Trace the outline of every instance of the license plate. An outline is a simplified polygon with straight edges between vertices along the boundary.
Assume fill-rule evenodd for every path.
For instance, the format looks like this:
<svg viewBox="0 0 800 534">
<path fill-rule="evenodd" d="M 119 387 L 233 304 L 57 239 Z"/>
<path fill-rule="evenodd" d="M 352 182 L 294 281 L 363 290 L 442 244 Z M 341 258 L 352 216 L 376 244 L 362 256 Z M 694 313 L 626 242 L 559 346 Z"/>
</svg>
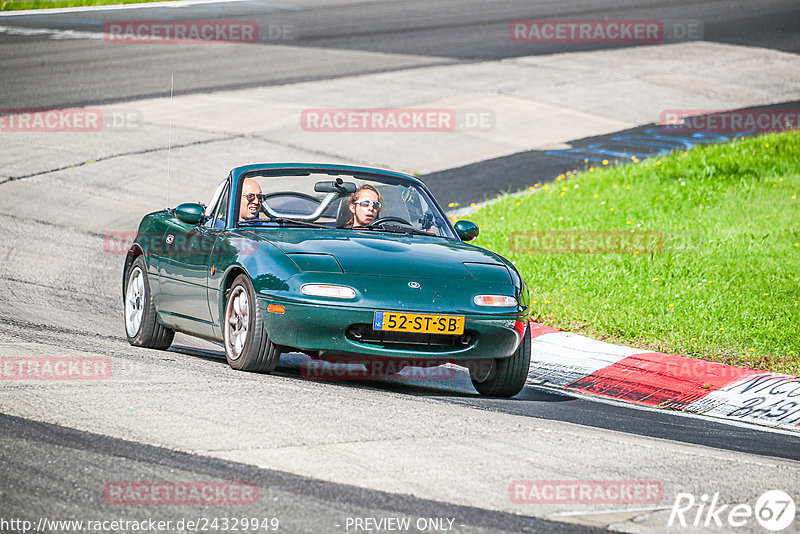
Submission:
<svg viewBox="0 0 800 534">
<path fill-rule="evenodd" d="M 417 333 L 425 333 L 459 335 L 464 333 L 465 316 L 420 314 L 380 311 L 374 313 L 373 330 L 410 332 Z"/>
</svg>

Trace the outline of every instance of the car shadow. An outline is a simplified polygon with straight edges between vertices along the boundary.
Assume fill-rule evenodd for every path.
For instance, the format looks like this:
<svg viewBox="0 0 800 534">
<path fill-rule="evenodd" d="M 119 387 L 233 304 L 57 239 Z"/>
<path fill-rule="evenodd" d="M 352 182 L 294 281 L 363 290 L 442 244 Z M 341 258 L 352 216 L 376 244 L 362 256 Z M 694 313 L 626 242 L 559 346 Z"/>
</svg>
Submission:
<svg viewBox="0 0 800 534">
<path fill-rule="evenodd" d="M 436 372 L 432 378 L 425 375 L 426 370 L 421 368 L 410 368 L 393 377 L 379 378 L 353 376 L 343 372 L 345 378 L 337 378 L 340 369 L 359 367 L 354 364 L 325 364 L 327 368 L 334 370 L 329 377 L 310 377 L 304 366 L 312 359 L 301 353 L 287 353 L 281 355 L 281 362 L 272 374 L 283 377 L 323 383 L 334 384 L 360 389 L 366 388 L 423 397 L 464 398 L 476 401 L 483 399 L 488 403 L 499 402 L 563 402 L 577 399 L 567 393 L 557 392 L 527 383 L 522 392 L 510 399 L 503 399 L 484 397 L 474 390 L 466 369 L 454 366 L 428 368 L 433 370 L 444 369 L 448 372 Z M 183 354 L 228 366 L 222 348 L 217 350 L 179 345 L 173 345 L 168 351 Z"/>
<path fill-rule="evenodd" d="M 199 358 L 208 361 L 214 361 L 214 362 L 227 364 L 224 351 L 221 349 L 217 351 L 217 350 L 176 345 L 172 345 L 167 351 L 170 352 L 184 354 Z"/>
</svg>

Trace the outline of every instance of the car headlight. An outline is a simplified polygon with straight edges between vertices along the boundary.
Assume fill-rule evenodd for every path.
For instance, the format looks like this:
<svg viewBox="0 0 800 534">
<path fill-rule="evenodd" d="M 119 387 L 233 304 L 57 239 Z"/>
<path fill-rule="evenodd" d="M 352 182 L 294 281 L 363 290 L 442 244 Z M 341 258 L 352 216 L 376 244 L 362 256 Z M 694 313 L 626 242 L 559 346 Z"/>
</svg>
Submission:
<svg viewBox="0 0 800 534">
<path fill-rule="evenodd" d="M 353 299 L 356 295 L 355 291 L 352 287 L 338 285 L 318 284 L 306 284 L 301 287 L 301 292 L 306 295 L 346 299 Z"/>
<path fill-rule="evenodd" d="M 473 300 L 474 304 L 478 306 L 489 307 L 513 307 L 517 306 L 517 301 L 515 297 L 502 295 L 476 295 Z"/>
</svg>

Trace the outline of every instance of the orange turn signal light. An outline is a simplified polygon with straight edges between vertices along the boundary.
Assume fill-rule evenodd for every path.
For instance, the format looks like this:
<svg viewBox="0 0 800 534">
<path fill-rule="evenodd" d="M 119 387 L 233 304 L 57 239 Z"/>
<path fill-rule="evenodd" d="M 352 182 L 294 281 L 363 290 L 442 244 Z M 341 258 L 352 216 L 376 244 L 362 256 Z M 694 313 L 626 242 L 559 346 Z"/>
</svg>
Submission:
<svg viewBox="0 0 800 534">
<path fill-rule="evenodd" d="M 281 314 L 285 313 L 285 307 L 282 305 L 272 304 L 268 304 L 267 310 L 270 312 L 275 313 Z"/>
</svg>

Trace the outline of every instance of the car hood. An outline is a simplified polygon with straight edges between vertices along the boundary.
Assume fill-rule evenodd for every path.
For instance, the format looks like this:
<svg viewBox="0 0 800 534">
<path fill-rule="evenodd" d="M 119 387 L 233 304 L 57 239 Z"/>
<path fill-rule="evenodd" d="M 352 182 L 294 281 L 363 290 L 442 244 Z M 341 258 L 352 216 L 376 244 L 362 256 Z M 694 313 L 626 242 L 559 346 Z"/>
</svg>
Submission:
<svg viewBox="0 0 800 534">
<path fill-rule="evenodd" d="M 461 242 L 434 237 L 373 231 L 341 230 L 335 229 L 326 230 L 291 228 L 275 229 L 255 229 L 248 232 L 256 239 L 269 242 L 291 258 L 299 254 L 333 256 L 344 273 L 409 277 L 429 279 L 479 279 L 486 276 L 486 269 L 504 269 L 505 283 L 511 283 L 511 278 L 504 263 L 493 253 Z M 500 281 L 495 274 L 492 281 Z"/>
</svg>

